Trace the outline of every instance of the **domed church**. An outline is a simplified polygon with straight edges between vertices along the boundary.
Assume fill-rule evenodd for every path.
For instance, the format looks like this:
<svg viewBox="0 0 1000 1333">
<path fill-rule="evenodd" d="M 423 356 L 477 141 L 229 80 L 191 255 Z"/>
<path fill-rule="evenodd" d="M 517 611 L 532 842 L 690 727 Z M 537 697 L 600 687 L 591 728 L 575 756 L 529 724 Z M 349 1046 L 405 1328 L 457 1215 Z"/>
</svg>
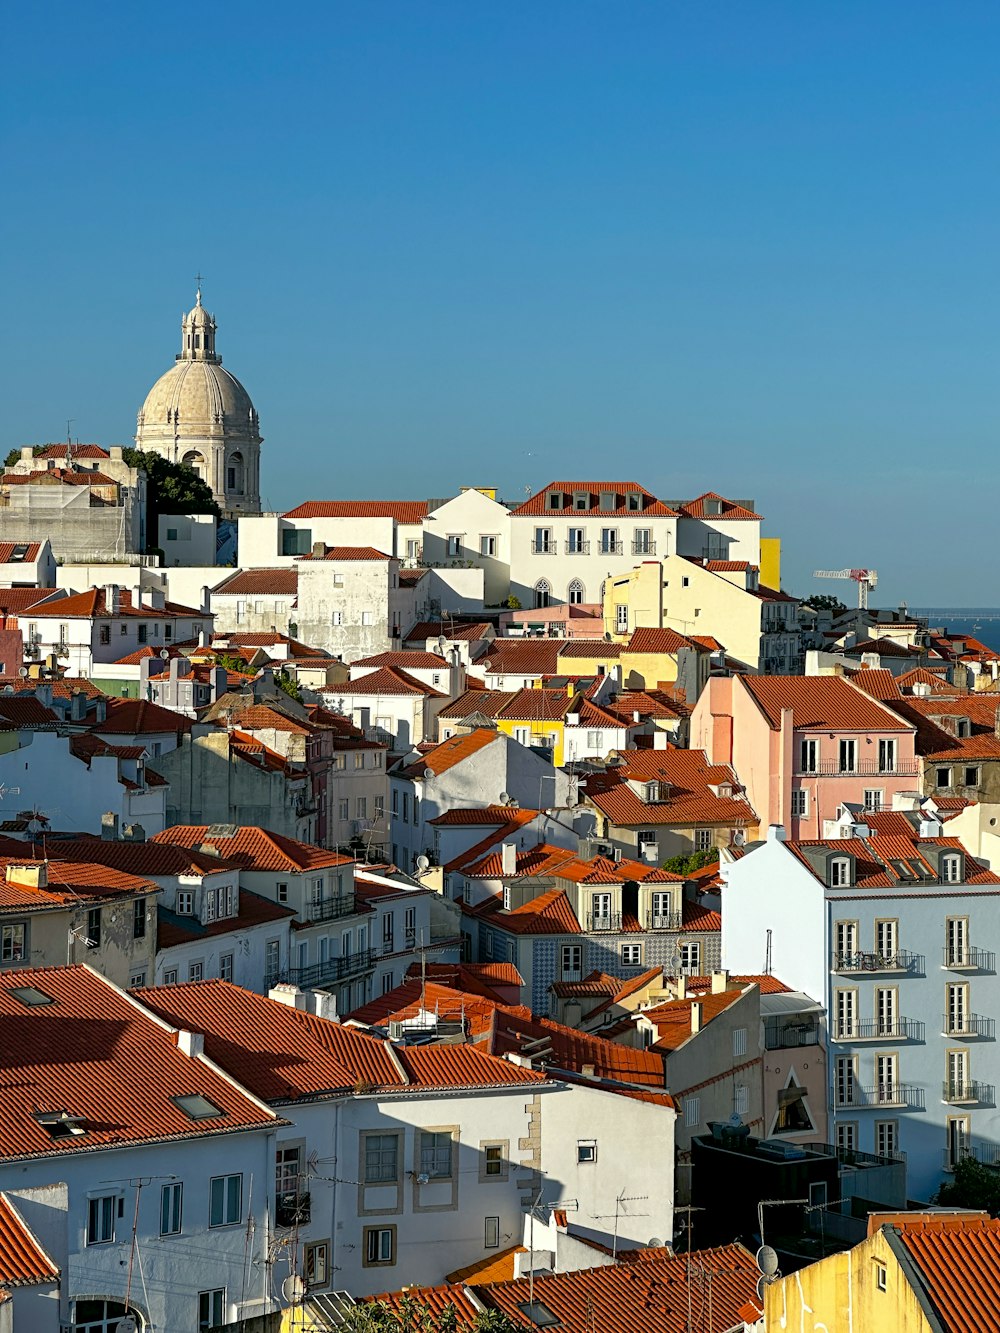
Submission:
<svg viewBox="0 0 1000 1333">
<path fill-rule="evenodd" d="M 261 438 L 257 411 L 242 384 L 224 367 L 216 351 L 216 320 L 202 307 L 202 294 L 199 286 L 195 306 L 183 317 L 181 350 L 173 367 L 160 377 L 149 392 L 137 417 L 136 447 L 161 454 L 172 461 L 187 463 L 205 480 L 226 517 L 260 513 L 259 469 Z"/>
</svg>

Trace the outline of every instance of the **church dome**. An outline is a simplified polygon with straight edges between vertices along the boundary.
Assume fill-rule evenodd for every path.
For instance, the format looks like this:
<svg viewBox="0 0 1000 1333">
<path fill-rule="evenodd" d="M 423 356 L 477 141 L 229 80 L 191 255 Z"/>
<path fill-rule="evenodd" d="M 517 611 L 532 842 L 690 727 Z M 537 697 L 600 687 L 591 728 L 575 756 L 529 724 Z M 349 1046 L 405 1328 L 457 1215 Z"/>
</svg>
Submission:
<svg viewBox="0 0 1000 1333">
<path fill-rule="evenodd" d="M 144 435 L 162 426 L 173 438 L 175 425 L 185 429 L 231 426 L 257 429 L 257 415 L 248 393 L 241 383 L 218 362 L 179 359 L 176 364 L 157 380 L 147 395 L 139 414 L 138 421 Z"/>
</svg>

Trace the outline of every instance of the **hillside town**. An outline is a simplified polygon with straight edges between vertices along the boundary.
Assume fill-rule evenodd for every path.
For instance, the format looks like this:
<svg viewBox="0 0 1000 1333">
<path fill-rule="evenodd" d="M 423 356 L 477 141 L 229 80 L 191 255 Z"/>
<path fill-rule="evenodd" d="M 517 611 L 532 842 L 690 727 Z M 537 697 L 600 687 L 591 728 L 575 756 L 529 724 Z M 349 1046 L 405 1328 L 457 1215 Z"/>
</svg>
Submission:
<svg viewBox="0 0 1000 1333">
<path fill-rule="evenodd" d="M 875 570 L 852 569 L 822 597 L 788 587 L 766 495 L 735 495 L 708 455 L 701 494 L 655 493 L 640 479 L 552 480 L 515 502 L 483 475 L 458 477 L 450 495 L 399 497 L 382 478 L 368 499 L 343 498 L 329 477 L 311 476 L 294 508 L 262 510 L 262 421 L 248 392 L 223 362 L 201 288 L 181 323 L 179 355 L 141 401 L 133 442 L 19 444 L 0 473 L 0 1322 L 3 1333 L 248 1333 L 649 1329 L 661 1333 L 755 1333 L 786 1328 L 968 1330 L 1000 1327 L 1000 1064 L 996 905 L 1000 890 L 1000 652 L 877 598 Z"/>
</svg>

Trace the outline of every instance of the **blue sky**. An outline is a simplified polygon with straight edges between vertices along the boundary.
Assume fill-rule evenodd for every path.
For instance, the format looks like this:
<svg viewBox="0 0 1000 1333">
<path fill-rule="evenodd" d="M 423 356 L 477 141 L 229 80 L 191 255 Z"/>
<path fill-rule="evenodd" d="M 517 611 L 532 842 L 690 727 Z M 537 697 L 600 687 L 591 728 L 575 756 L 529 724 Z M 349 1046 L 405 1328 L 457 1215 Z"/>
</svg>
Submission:
<svg viewBox="0 0 1000 1333">
<path fill-rule="evenodd" d="M 225 362 L 247 385 L 262 417 L 264 502 L 280 509 L 311 497 L 446 495 L 462 484 L 494 484 L 511 500 L 556 478 L 633 478 L 668 498 L 711 489 L 753 499 L 785 546 L 785 586 L 806 593 L 812 568 L 875 564 L 884 602 L 995 603 L 1000 163 L 996 85 L 1000 6 L 984 4 L 635 0 L 332 0 L 325 4 L 124 5 L 25 5 L 7 15 L 0 106 L 4 206 L 0 218 L 4 281 L 2 446 L 64 438 L 66 417 L 84 441 L 126 442 L 148 386 L 172 361 L 199 267 Z"/>
</svg>

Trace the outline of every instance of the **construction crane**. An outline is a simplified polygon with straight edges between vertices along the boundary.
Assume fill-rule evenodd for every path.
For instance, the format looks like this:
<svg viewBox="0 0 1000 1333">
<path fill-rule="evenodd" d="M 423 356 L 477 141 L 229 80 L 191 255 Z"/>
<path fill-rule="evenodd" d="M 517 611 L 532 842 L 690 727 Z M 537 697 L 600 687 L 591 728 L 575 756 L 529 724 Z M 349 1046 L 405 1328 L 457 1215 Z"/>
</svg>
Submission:
<svg viewBox="0 0 1000 1333">
<path fill-rule="evenodd" d="M 868 605 L 869 590 L 878 584 L 878 570 L 865 568 L 853 568 L 837 570 L 818 570 L 813 572 L 813 578 L 839 579 L 852 580 L 858 584 L 858 603 L 859 609 L 867 609 Z"/>
</svg>

